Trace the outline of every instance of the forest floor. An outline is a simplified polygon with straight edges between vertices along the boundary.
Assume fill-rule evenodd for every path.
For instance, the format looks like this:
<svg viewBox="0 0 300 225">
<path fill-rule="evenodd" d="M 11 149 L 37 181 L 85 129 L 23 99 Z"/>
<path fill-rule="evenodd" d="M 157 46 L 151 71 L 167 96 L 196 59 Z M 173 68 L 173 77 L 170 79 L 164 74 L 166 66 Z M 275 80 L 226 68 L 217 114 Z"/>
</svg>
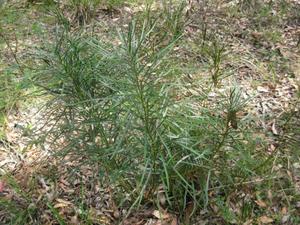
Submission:
<svg viewBox="0 0 300 225">
<path fill-rule="evenodd" d="M 272 178 L 256 177 L 241 188 L 237 188 L 221 203 L 217 200 L 212 200 L 206 208 L 202 209 L 189 221 L 190 209 L 186 208 L 185 224 L 300 224 L 300 138 L 299 128 L 300 124 L 299 105 L 300 59 L 300 3 L 296 1 L 281 1 L 289 4 L 277 3 L 257 8 L 248 8 L 241 11 L 237 9 L 235 1 L 208 1 L 207 6 L 196 3 L 187 10 L 183 39 L 176 51 L 186 69 L 184 76 L 191 80 L 191 88 L 181 95 L 192 95 L 199 89 L 192 84 L 201 79 L 204 87 L 210 81 L 212 72 L 210 59 L 203 57 L 202 41 L 212 35 L 216 36 L 220 45 L 224 46 L 221 63 L 217 66 L 222 74 L 218 81 L 218 87 L 210 93 L 212 101 L 232 87 L 238 85 L 242 90 L 243 98 L 248 99 L 246 106 L 238 117 L 250 121 L 256 129 L 256 138 L 268 143 L 262 147 L 259 143 L 256 148 L 262 148 L 274 157 L 272 172 Z M 81 165 L 80 161 L 69 161 L 68 158 L 60 159 L 52 156 L 50 146 L 38 144 L 33 132 L 44 125 L 43 108 L 48 96 L 39 96 L 26 80 L 31 68 L 37 66 L 31 58 L 35 50 L 43 47 L 54 40 L 56 21 L 52 14 L 44 10 L 42 3 L 30 4 L 20 1 L 13 1 L 6 4 L 0 15 L 0 76 L 8 76 L 7 82 L 12 82 L 13 86 L 5 87 L 1 98 L 5 99 L 2 128 L 0 135 L 0 224 L 116 224 L 121 222 L 125 224 L 168 224 L 172 225 L 185 223 L 178 220 L 177 213 L 153 207 L 143 207 L 125 218 L 128 209 L 119 208 L 114 201 L 114 192 L 109 184 L 102 184 L 97 178 L 97 166 Z M 115 28 L 124 25 L 142 6 L 131 5 L 121 6 L 115 10 L 99 9 L 90 24 L 85 25 L 86 32 L 97 32 L 109 40 L 109 32 L 114 32 Z M 242 218 L 241 209 L 248 201 L 255 205 L 249 216 Z M 277 157 L 286 158 L 287 163 L 283 165 L 277 162 Z M 260 183 L 263 179 L 271 179 L 267 186 Z M 74 22 L 72 29 L 76 30 L 78 25 Z M 214 190 L 208 194 L 213 198 Z M 72 20 L 72 14 L 65 13 Z M 292 136 L 293 141 L 286 138 Z M 293 142 L 293 146 L 288 145 Z"/>
</svg>

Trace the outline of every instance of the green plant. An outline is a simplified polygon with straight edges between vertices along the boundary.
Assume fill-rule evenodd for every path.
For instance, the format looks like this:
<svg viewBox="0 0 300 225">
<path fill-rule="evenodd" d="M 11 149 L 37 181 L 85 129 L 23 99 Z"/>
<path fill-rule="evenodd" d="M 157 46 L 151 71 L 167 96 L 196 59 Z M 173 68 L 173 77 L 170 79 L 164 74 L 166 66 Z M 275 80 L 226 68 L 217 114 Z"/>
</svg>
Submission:
<svg viewBox="0 0 300 225">
<path fill-rule="evenodd" d="M 213 40 L 211 43 L 211 45 L 207 44 L 203 46 L 205 55 L 207 55 L 208 58 L 210 62 L 210 69 L 212 81 L 215 87 L 217 86 L 219 82 L 222 75 L 221 66 L 222 61 L 224 56 L 225 50 L 225 46 L 218 41 L 217 40 Z"/>
<path fill-rule="evenodd" d="M 167 0 L 169 1 L 162 1 L 162 14 L 161 14 L 164 19 L 164 25 L 168 30 L 165 32 L 169 32 L 174 36 L 178 36 L 182 34 L 186 22 L 185 13 L 184 11 L 186 6 L 186 2 L 184 1 L 180 1 L 176 4 L 171 0 Z"/>
<path fill-rule="evenodd" d="M 245 103 L 238 88 L 232 89 L 228 95 L 221 96 L 217 103 L 204 107 L 208 93 L 198 96 L 176 100 L 185 84 L 181 80 L 181 71 L 172 66 L 169 56 L 181 35 L 174 33 L 172 37 L 166 35 L 162 45 L 153 45 L 157 32 L 155 20 L 133 20 L 128 26 L 128 30 L 120 32 L 119 37 L 121 44 L 117 46 L 102 42 L 92 37 L 76 35 L 65 32 L 59 37 L 53 50 L 40 55 L 43 62 L 47 62 L 33 79 L 36 84 L 53 97 L 48 104 L 46 113 L 49 119 L 45 140 L 53 144 L 54 148 L 59 148 L 58 156 L 68 155 L 86 158 L 86 163 L 100 165 L 100 175 L 113 185 L 118 203 L 131 208 L 137 207 L 144 202 L 166 206 L 183 213 L 188 204 L 193 204 L 195 210 L 199 207 L 207 206 L 209 199 L 208 193 L 211 188 L 225 191 L 238 180 L 244 180 L 255 174 L 256 163 L 262 160 L 255 158 L 259 155 L 251 136 L 237 117 L 237 113 L 242 110 Z M 213 58 L 218 58 L 212 63 L 218 68 L 223 48 L 215 47 Z M 196 107 L 195 102 L 203 103 Z"/>
</svg>

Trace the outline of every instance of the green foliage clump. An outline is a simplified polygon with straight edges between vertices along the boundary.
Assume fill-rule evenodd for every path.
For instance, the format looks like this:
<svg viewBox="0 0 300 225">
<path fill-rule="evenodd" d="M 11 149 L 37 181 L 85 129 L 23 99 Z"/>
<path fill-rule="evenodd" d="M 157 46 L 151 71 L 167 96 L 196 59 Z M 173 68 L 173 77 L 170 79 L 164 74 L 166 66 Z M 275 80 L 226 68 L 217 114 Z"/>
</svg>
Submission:
<svg viewBox="0 0 300 225">
<path fill-rule="evenodd" d="M 120 45 L 109 45 L 93 38 L 65 34 L 59 39 L 52 53 L 43 54 L 43 61 L 47 62 L 46 68 L 37 75 L 35 82 L 46 91 L 54 96 L 51 108 L 55 109 L 55 117 L 51 109 L 50 118 L 58 118 L 48 137 L 55 142 L 64 137 L 63 147 L 59 153 L 88 158 L 87 163 L 96 163 L 100 165 L 102 173 L 110 180 L 115 187 L 121 189 L 120 193 L 128 193 L 127 197 L 121 194 L 122 202 L 129 202 L 132 206 L 137 206 L 144 201 L 168 205 L 174 209 L 182 211 L 190 201 L 207 205 L 209 188 L 235 182 L 246 177 L 255 175 L 255 166 L 264 158 L 256 159 L 255 142 L 251 140 L 251 135 L 243 132 L 244 127 L 238 128 L 238 120 L 236 114 L 244 107 L 239 88 L 232 89 L 228 96 L 221 97 L 217 106 L 202 107 L 200 103 L 206 100 L 205 95 L 177 100 L 184 85 L 181 80 L 179 70 L 174 68 L 168 56 L 181 36 L 176 35 L 172 38 L 167 38 L 160 47 L 152 44 L 156 24 L 147 20 L 130 22 L 127 32 L 120 32 Z M 163 189 L 164 200 L 158 197 L 158 189 Z M 198 101 L 200 105 L 196 107 L 193 103 Z"/>
</svg>

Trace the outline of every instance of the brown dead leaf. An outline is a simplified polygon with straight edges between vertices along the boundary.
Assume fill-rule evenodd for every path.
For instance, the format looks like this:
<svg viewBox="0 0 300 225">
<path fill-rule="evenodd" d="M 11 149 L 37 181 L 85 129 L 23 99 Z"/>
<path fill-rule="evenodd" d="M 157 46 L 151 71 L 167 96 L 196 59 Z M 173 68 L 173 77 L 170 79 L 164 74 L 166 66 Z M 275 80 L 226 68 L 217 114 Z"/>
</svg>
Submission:
<svg viewBox="0 0 300 225">
<path fill-rule="evenodd" d="M 57 198 L 59 199 L 56 199 L 57 202 L 59 202 L 55 204 L 54 207 L 55 208 L 60 208 L 69 207 L 70 205 L 74 205 L 70 202 L 62 199 Z"/>
<path fill-rule="evenodd" d="M 263 224 L 268 224 L 273 222 L 273 219 L 267 216 L 261 216 L 259 219 L 259 221 Z"/>
<path fill-rule="evenodd" d="M 261 39 L 263 37 L 263 33 L 261 32 L 260 32 L 255 31 L 251 32 L 252 37 L 257 40 Z"/>
<path fill-rule="evenodd" d="M 174 217 L 171 222 L 170 225 L 179 225 L 178 220 L 176 217 Z"/>
<path fill-rule="evenodd" d="M 273 195 L 271 190 L 268 190 L 267 195 L 268 195 L 268 199 L 271 200 L 273 199 Z"/>
<path fill-rule="evenodd" d="M 154 225 L 178 225 L 178 220 L 176 215 L 171 214 L 166 211 L 162 210 L 161 211 L 157 210 L 154 210 L 152 214 L 152 215 L 158 219 L 157 223 Z"/>
<path fill-rule="evenodd" d="M 260 200 L 256 200 L 255 203 L 259 206 L 263 208 L 266 208 L 267 206 L 267 205 L 264 201 Z"/>
<path fill-rule="evenodd" d="M 154 216 L 158 219 L 160 219 L 164 220 L 170 218 L 170 216 L 167 212 L 156 210 L 154 210 L 152 214 Z"/>
<path fill-rule="evenodd" d="M 189 224 L 191 215 L 193 211 L 194 207 L 194 204 L 191 202 L 190 201 L 187 205 L 186 210 L 185 208 L 185 212 L 184 219 L 186 224 Z"/>
<path fill-rule="evenodd" d="M 114 210 L 113 215 L 114 218 L 119 219 L 121 215 L 119 210 L 115 209 L 117 210 Z"/>
<path fill-rule="evenodd" d="M 76 225 L 80 223 L 78 219 L 78 216 L 76 215 L 72 217 L 71 216 L 71 221 L 70 221 L 72 225 Z"/>
<path fill-rule="evenodd" d="M 71 188 L 68 188 L 70 187 L 63 185 L 65 184 L 60 183 L 58 186 L 66 193 L 70 193 L 71 194 L 75 192 L 75 190 Z"/>
<path fill-rule="evenodd" d="M 253 224 L 253 221 L 254 220 L 251 219 L 247 220 L 247 221 L 242 224 L 244 225 L 249 225 Z"/>
<path fill-rule="evenodd" d="M 63 199 L 57 198 L 56 201 L 60 203 L 71 204 L 73 204 L 69 201 L 67 201 Z"/>
<path fill-rule="evenodd" d="M 63 208 L 68 207 L 68 205 L 63 203 L 58 203 L 54 205 L 54 208 Z"/>
<path fill-rule="evenodd" d="M 59 182 L 60 180 L 60 184 L 61 183 L 66 186 L 70 186 L 70 183 L 66 180 L 64 178 L 60 178 Z"/>
<path fill-rule="evenodd" d="M 281 214 L 283 215 L 287 214 L 288 210 L 287 207 L 283 207 L 281 210 Z"/>
</svg>

